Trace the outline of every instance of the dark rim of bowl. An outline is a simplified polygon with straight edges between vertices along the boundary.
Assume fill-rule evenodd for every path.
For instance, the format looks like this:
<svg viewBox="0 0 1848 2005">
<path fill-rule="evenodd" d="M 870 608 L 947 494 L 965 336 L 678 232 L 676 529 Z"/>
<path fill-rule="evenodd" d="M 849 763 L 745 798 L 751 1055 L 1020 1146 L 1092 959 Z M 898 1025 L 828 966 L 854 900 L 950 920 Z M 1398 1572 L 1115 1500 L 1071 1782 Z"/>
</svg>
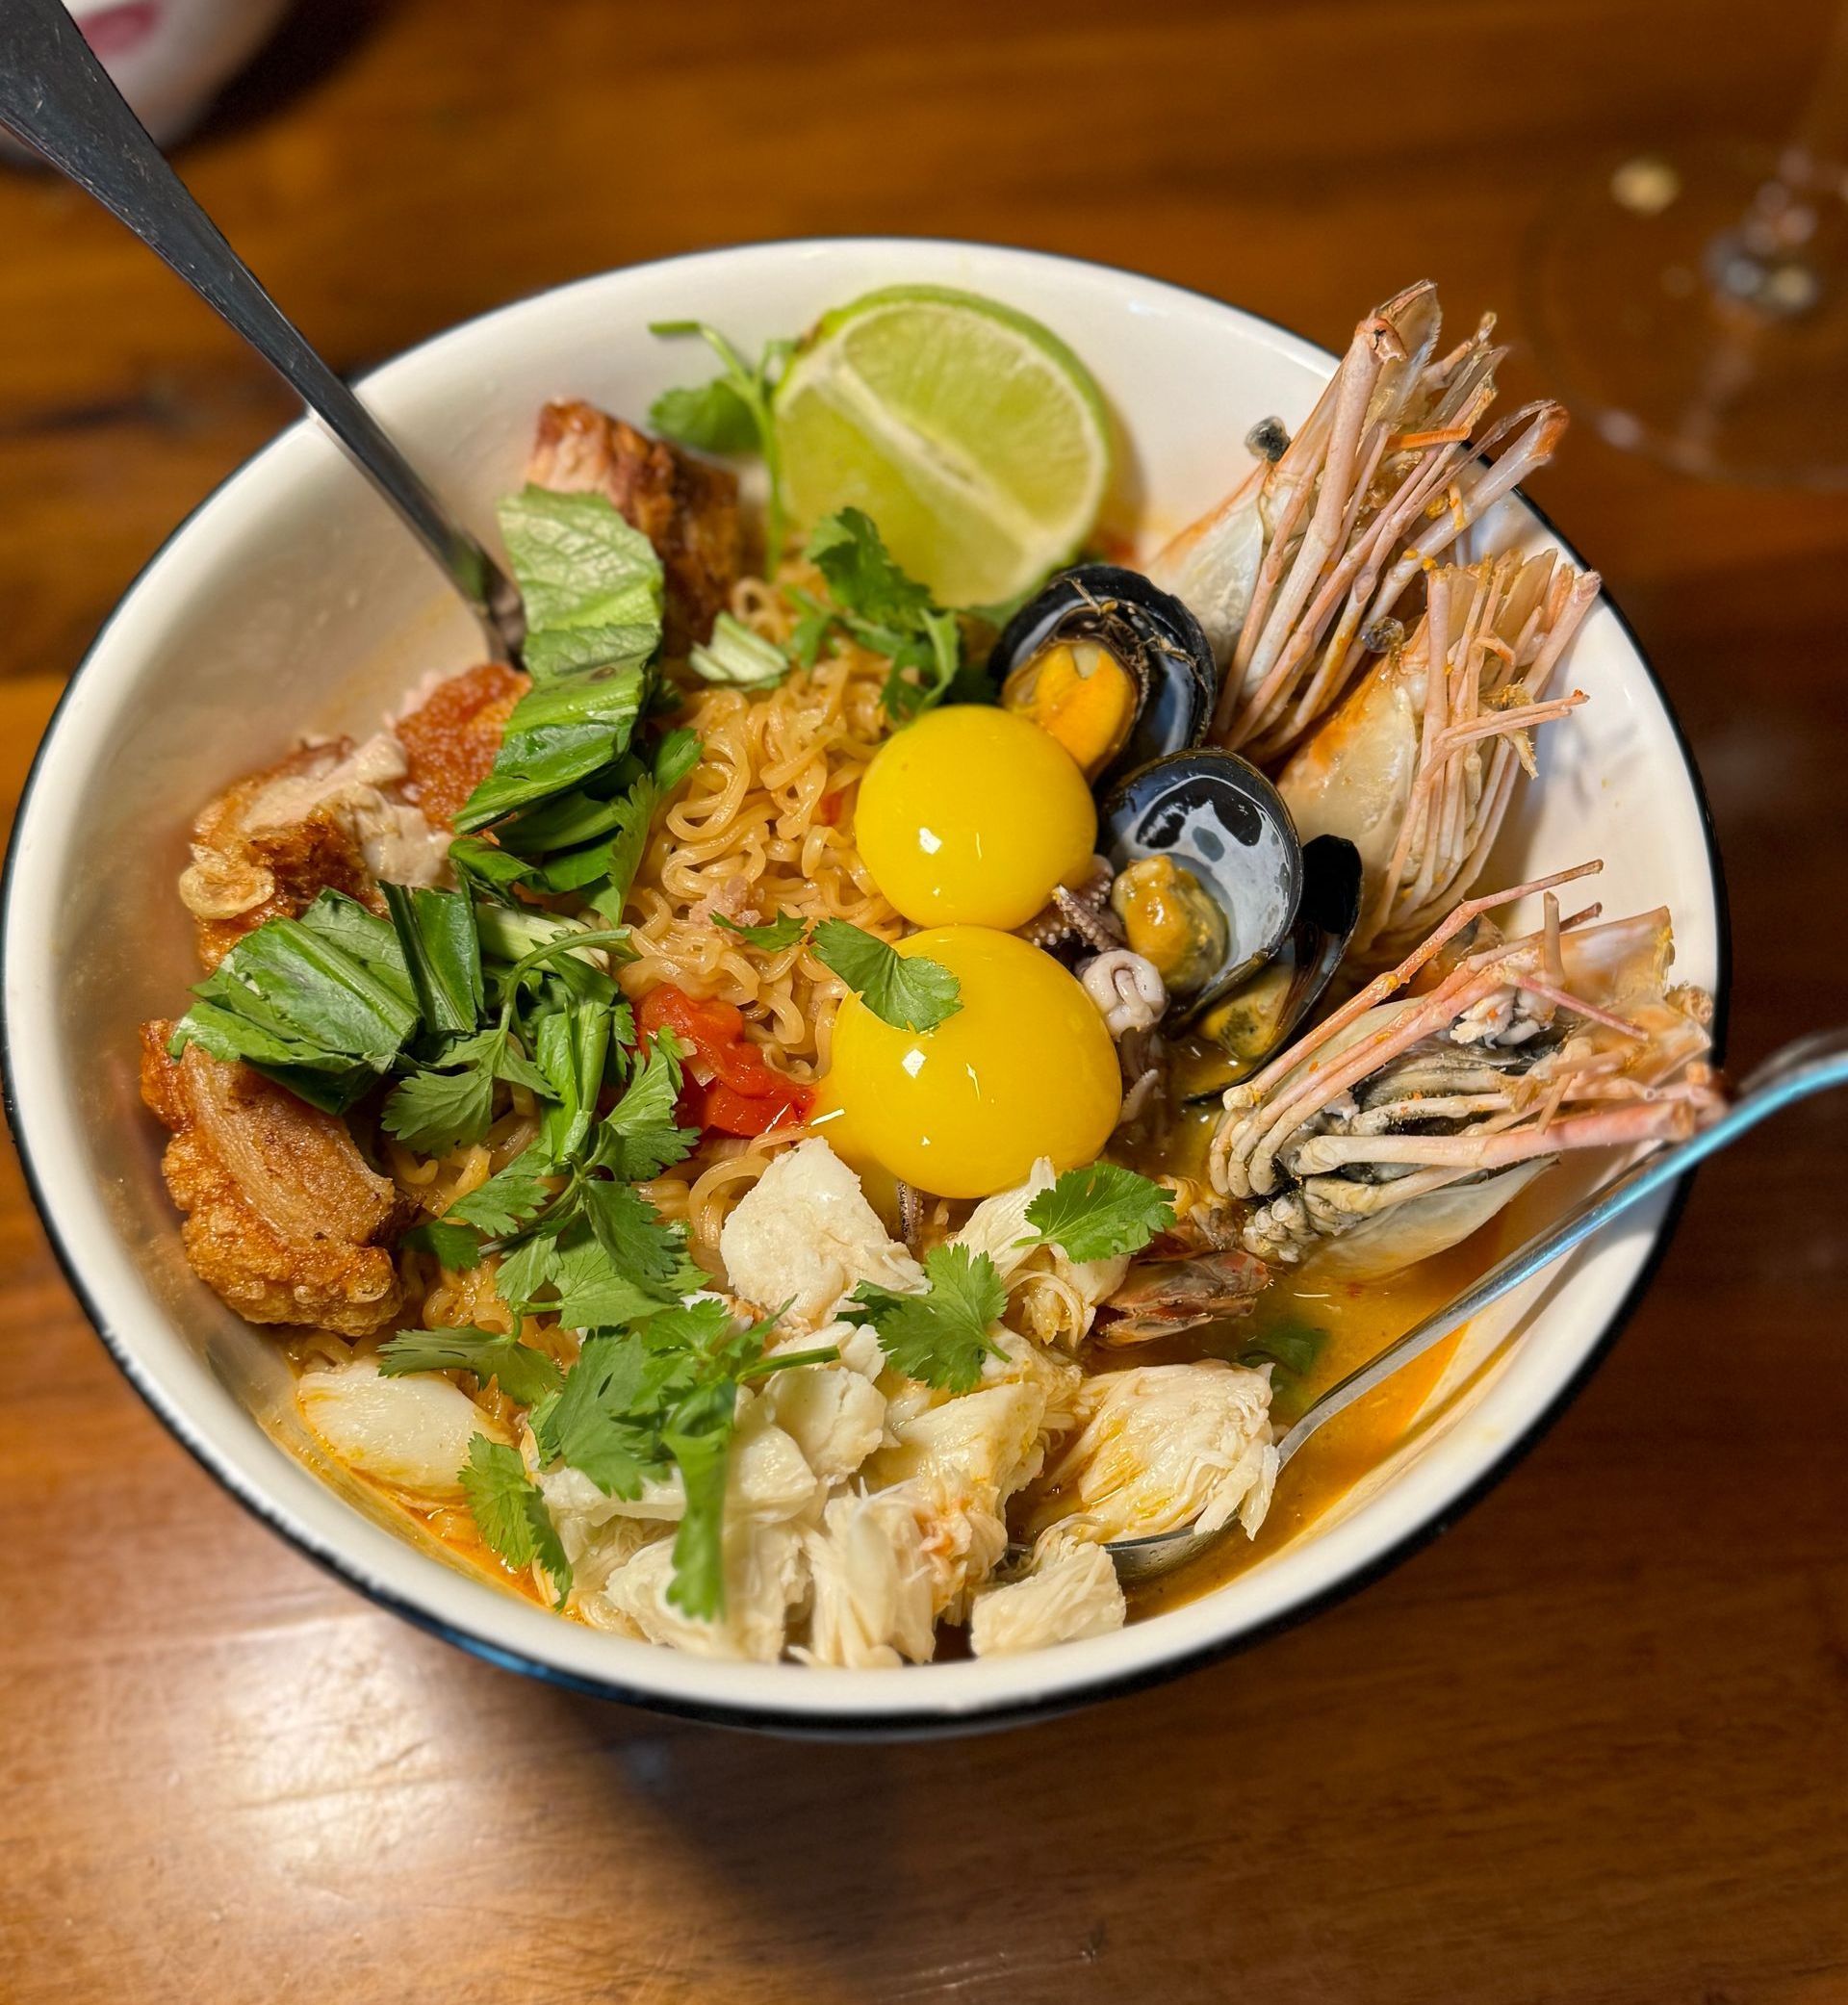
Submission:
<svg viewBox="0 0 1848 2005">
<path fill-rule="evenodd" d="M 1572 1377 L 1477 1478 L 1447 1504 L 1342 1579 L 1245 1630 L 1128 1672 L 1110 1674 L 1058 1693 L 962 1710 L 914 1707 L 865 1716 L 791 1715 L 773 1708 L 680 1699 L 570 1671 L 525 1656 L 433 1614 L 358 1571 L 349 1560 L 295 1526 L 219 1460 L 144 1378 L 128 1348 L 105 1322 L 82 1276 L 77 1255 L 61 1234 L 19 1126 L 15 1108 L 11 1023 L 0 1010 L 0 1098 L 27 1186 L 62 1272 L 97 1334 L 129 1383 L 182 1447 L 239 1503 L 298 1551 L 378 1606 L 474 1657 L 561 1688 L 709 1725 L 796 1738 L 878 1741 L 968 1735 L 1056 1717 L 1110 1698 L 1124 1697 L 1229 1658 L 1336 1606 L 1395 1569 L 1454 1525 L 1532 1452 L 1582 1390 L 1622 1334 L 1665 1258 L 1685 1208 L 1693 1172 L 1677 1184 L 1640 1272 Z M 758 241 L 713 246 L 596 273 L 515 297 L 447 327 L 367 372 L 358 381 L 527 301 L 622 271 L 669 267 L 731 251 L 792 249 L 818 243 L 840 245 L 915 243 L 921 247 L 991 249 L 1152 283 L 1220 308 L 1232 304 L 1199 289 L 1088 259 L 1032 247 L 952 239 L 841 235 Z M 1717 955 L 1713 1051 L 1724 1060 L 1732 981 L 1732 932 L 1727 886 L 1710 806 L 1684 726 L 1628 617 L 1605 587 L 1601 592 L 1665 713 L 1699 815 L 1714 900 Z M 121 610 L 207 506 L 305 416 L 248 455 L 190 509 L 132 578 L 60 694 L 21 788 L 14 827 L 24 822 L 46 755 L 76 684 Z M 13 842 L 0 880 L 0 970 L 10 962 L 13 890 L 18 845 Z M 1299 343 L 1335 366 L 1340 358 L 1270 316 L 1236 306 L 1247 319 Z M 1518 488 L 1514 492 L 1570 561 L 1584 563 L 1547 513 Z"/>
</svg>

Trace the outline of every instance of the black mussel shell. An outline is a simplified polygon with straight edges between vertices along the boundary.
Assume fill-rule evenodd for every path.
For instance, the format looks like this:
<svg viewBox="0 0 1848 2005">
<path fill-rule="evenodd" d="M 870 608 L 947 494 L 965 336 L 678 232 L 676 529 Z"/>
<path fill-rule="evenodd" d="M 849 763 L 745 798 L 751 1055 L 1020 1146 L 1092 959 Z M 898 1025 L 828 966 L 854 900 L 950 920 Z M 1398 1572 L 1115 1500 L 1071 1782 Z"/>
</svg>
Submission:
<svg viewBox="0 0 1848 2005">
<path fill-rule="evenodd" d="M 1172 754 L 1131 772 L 1105 796 L 1099 807 L 1099 843 L 1124 889 L 1121 873 L 1148 860 L 1165 859 L 1209 900 L 1222 922 L 1207 966 L 1169 988 L 1177 1002 L 1172 1020 L 1182 1024 L 1209 1010 L 1275 955 L 1291 937 L 1303 890 L 1303 851 L 1287 806 L 1270 782 L 1248 761 L 1232 753 L 1204 749 Z"/>
<path fill-rule="evenodd" d="M 1218 693 L 1219 671 L 1211 648 L 1198 621 L 1183 603 L 1134 571 L 1110 564 L 1078 565 L 1057 576 L 1007 624 L 991 655 L 988 672 L 1005 693 L 1009 679 L 1045 649 L 1059 643 L 1091 641 L 1103 647 L 1126 668 L 1138 688 L 1135 714 L 1125 736 L 1096 776 L 1098 786 L 1155 758 L 1199 743 L 1209 726 Z"/>
<path fill-rule="evenodd" d="M 1322 835 L 1303 846 L 1303 889 L 1292 933 L 1275 958 L 1198 1015 L 1194 1028 L 1213 1048 L 1189 1069 L 1183 1094 L 1190 1099 L 1218 1098 L 1224 1089 L 1249 1076 L 1285 1044 L 1318 1003 L 1341 964 L 1360 916 L 1364 872 L 1358 849 L 1345 838 Z"/>
</svg>

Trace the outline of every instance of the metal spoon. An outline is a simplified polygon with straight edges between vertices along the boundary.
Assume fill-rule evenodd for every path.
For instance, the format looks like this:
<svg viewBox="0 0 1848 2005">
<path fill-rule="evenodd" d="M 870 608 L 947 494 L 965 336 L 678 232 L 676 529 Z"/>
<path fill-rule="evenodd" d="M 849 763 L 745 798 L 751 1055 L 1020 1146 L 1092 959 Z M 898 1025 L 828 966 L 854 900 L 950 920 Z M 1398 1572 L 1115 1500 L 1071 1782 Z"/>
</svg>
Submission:
<svg viewBox="0 0 1848 2005">
<path fill-rule="evenodd" d="M 1772 1115 L 1815 1093 L 1848 1084 L 1848 1029 L 1836 1029 L 1798 1040 L 1768 1058 L 1750 1077 L 1726 1114 L 1694 1138 L 1648 1157 L 1496 1265 L 1475 1284 L 1317 1399 L 1277 1444 L 1280 1471 L 1326 1423 L 1506 1295 L 1577 1247 L 1622 1215 L 1656 1195 Z M 1230 1526 L 1206 1534 L 1188 1529 L 1107 1545 L 1124 1585 L 1149 1583 L 1201 1555 L 1228 1534 Z"/>
<path fill-rule="evenodd" d="M 283 376 L 428 550 L 474 611 L 497 658 L 515 658 L 525 633 L 519 592 L 474 537 L 452 518 L 362 404 L 281 312 L 176 176 L 87 44 L 62 0 L 6 0 L 0 14 L 0 123 L 97 199 L 158 254 Z"/>
</svg>

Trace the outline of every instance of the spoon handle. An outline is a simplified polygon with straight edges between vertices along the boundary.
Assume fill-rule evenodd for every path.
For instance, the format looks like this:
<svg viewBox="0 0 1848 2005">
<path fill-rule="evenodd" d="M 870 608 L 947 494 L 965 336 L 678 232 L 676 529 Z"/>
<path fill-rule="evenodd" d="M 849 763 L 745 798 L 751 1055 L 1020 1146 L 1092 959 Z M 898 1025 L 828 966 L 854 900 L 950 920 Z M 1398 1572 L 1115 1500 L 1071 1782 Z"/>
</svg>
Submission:
<svg viewBox="0 0 1848 2005">
<path fill-rule="evenodd" d="M 0 13 L 0 123 L 89 193 L 154 250 L 282 375 L 424 543 L 475 610 L 498 655 L 508 655 L 522 637 L 518 593 L 477 542 L 450 517 L 362 404 L 285 317 L 183 185 L 95 58 L 62 0 L 8 0 Z"/>
<path fill-rule="evenodd" d="M 1628 1211 L 1654 1196 L 1772 1115 L 1814 1093 L 1848 1083 L 1848 1029 L 1815 1034 L 1784 1047 L 1755 1072 L 1726 1114 L 1688 1141 L 1648 1156 L 1622 1176 L 1592 1195 L 1550 1229 L 1524 1244 L 1460 1295 L 1320 1397 L 1277 1444 L 1281 1468 L 1320 1427 L 1440 1341 L 1453 1333 L 1507 1293 L 1531 1278 Z"/>
</svg>

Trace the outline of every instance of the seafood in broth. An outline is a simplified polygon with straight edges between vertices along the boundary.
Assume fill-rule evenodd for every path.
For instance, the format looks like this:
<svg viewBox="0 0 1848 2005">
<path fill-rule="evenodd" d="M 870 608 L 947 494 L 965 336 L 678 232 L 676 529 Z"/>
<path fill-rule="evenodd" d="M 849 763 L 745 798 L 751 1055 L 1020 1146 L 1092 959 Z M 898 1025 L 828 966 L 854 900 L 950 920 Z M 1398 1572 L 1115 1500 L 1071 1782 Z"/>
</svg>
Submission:
<svg viewBox="0 0 1848 2005">
<path fill-rule="evenodd" d="M 321 1452 L 467 1567 L 597 1630 L 699 1655 L 869 1669 L 929 1660 L 954 1627 L 978 1656 L 1072 1643 L 1136 1619 L 1109 1547 L 1189 1525 L 1262 1534 L 1279 1474 L 1273 1419 L 1318 1388 L 1320 1329 L 1283 1329 L 1272 1306 L 1297 1280 L 1374 1284 L 1457 1248 L 1565 1155 L 1607 1161 L 1687 1135 L 1720 1107 L 1702 992 L 1671 984 L 1671 915 L 1561 909 L 1589 861 L 1497 895 L 1476 890 L 1512 807 L 1583 704 L 1568 660 L 1600 589 L 1553 553 L 1499 549 L 1496 505 L 1558 446 L 1565 414 L 1548 402 L 1489 424 L 1499 359 L 1491 320 L 1444 351 L 1436 290 L 1417 284 L 1369 314 L 1295 437 L 1253 412 L 1251 473 L 1139 572 L 1063 532 L 1033 554 L 932 538 L 927 481 L 878 522 L 810 436 L 757 433 L 773 487 L 757 573 L 735 474 L 704 458 L 710 397 L 670 392 L 641 429 L 578 401 L 548 405 L 501 529 L 530 628 L 524 664 L 435 673 L 363 743 L 307 739 L 204 810 L 180 890 L 206 971 L 184 1016 L 143 1026 L 142 1075 L 188 1257 L 201 1280 L 287 1349 L 300 1425 Z M 1091 527 L 1108 468 L 1101 396 L 1064 343 L 1039 329 L 1022 367 L 1053 373 Z M 845 313 L 768 351 L 752 424 L 796 427 Z M 897 291 L 858 306 L 928 316 L 933 373 L 954 367 L 956 318 L 1017 330 L 1019 316 L 965 295 Z"/>
</svg>

